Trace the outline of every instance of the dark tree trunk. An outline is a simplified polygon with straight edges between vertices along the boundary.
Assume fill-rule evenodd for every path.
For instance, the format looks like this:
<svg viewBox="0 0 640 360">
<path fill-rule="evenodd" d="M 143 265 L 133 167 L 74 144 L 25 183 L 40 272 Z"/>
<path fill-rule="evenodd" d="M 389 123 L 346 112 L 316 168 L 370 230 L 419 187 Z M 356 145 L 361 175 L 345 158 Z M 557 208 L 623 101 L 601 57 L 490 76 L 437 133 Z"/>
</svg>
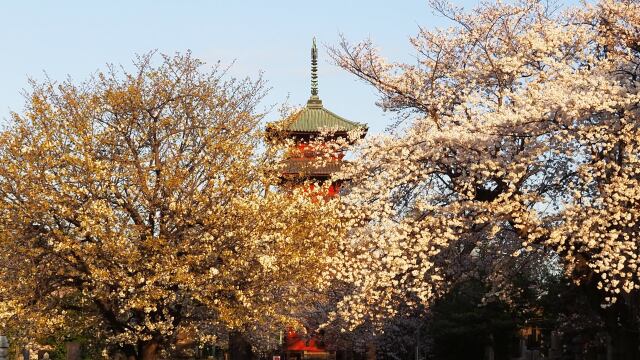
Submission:
<svg viewBox="0 0 640 360">
<path fill-rule="evenodd" d="M 639 345 L 638 336 L 637 332 L 631 331 L 622 327 L 618 327 L 615 332 L 614 336 L 612 336 L 613 358 L 617 360 L 640 360 L 640 355 L 638 347 Z"/>
<path fill-rule="evenodd" d="M 367 344 L 366 355 L 366 359 L 369 360 L 376 360 L 377 356 L 377 348 L 376 344 L 372 341 L 371 341 Z"/>
<path fill-rule="evenodd" d="M 126 360 L 136 360 L 136 350 L 134 346 L 130 344 L 128 344 L 124 346 L 122 350 Z"/>
<path fill-rule="evenodd" d="M 229 360 L 251 360 L 255 358 L 250 343 L 247 339 L 242 333 L 238 331 L 234 331 L 229 334 Z"/>
<path fill-rule="evenodd" d="M 600 313 L 605 324 L 606 330 L 610 337 L 614 360 L 640 360 L 640 326 L 638 314 L 638 307 L 640 300 L 639 294 L 636 292 L 620 297 L 616 303 L 605 309 L 600 309 Z M 603 303 L 602 294 L 593 286 L 591 292 L 592 306 L 599 307 Z"/>
<path fill-rule="evenodd" d="M 66 355 L 65 359 L 68 360 L 81 360 L 82 357 L 81 344 L 77 342 L 67 342 L 65 345 L 66 351 Z"/>
<path fill-rule="evenodd" d="M 624 296 L 615 304 L 608 309 L 606 320 L 607 329 L 611 337 L 611 344 L 613 348 L 613 358 L 617 360 L 640 360 L 640 339 L 639 335 L 640 327 L 638 320 L 637 308 L 639 299 L 637 292 Z"/>
<path fill-rule="evenodd" d="M 157 340 L 153 339 L 148 341 L 142 342 L 139 345 L 139 358 L 142 360 L 157 360 L 158 356 L 159 344 Z"/>
</svg>

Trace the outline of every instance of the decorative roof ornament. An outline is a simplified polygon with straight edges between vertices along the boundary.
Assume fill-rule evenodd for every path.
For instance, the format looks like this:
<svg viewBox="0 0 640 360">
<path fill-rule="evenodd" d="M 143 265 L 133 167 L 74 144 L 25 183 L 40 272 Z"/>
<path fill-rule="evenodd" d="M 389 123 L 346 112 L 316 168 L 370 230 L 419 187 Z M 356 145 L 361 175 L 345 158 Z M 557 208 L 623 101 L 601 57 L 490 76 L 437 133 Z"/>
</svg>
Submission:
<svg viewBox="0 0 640 360">
<path fill-rule="evenodd" d="M 317 64 L 318 52 L 316 42 L 316 38 L 314 37 L 312 42 L 311 55 L 311 96 L 307 104 L 311 108 L 322 108 L 322 102 L 318 96 L 318 73 L 317 75 L 318 68 Z"/>
<path fill-rule="evenodd" d="M 314 36 L 311 51 L 311 96 L 318 96 L 318 88 L 317 61 L 318 53 L 316 43 L 316 39 Z"/>
<path fill-rule="evenodd" d="M 349 132 L 353 130 L 363 130 L 361 136 L 364 137 L 368 129 L 367 125 L 361 123 L 350 121 L 324 108 L 322 102 L 318 96 L 318 84 L 317 63 L 318 53 L 315 36 L 314 36 L 311 49 L 311 94 L 306 106 L 292 114 L 286 118 L 274 123 L 267 124 L 267 137 L 272 137 L 275 133 L 284 134 L 288 137 L 311 138 L 319 135 L 324 131 L 332 131 L 335 136 L 347 137 Z"/>
</svg>

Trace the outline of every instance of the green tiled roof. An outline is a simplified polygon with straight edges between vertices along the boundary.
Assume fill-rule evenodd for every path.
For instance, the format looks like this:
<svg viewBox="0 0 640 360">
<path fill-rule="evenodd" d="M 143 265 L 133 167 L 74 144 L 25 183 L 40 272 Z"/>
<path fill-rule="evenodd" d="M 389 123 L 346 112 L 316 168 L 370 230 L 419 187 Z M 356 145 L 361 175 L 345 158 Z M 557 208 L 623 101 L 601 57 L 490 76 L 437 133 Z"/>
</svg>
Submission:
<svg viewBox="0 0 640 360">
<path fill-rule="evenodd" d="M 353 130 L 360 129 L 366 133 L 368 127 L 364 124 L 351 121 L 343 118 L 324 108 L 318 94 L 317 57 L 318 53 L 314 37 L 311 52 L 311 96 L 304 108 L 285 119 L 274 123 L 268 124 L 267 128 L 268 132 L 282 132 L 292 134 L 312 134 L 321 132 L 324 130 L 339 133 L 345 133 Z"/>
<path fill-rule="evenodd" d="M 325 130 L 340 132 L 346 132 L 358 129 L 367 130 L 367 125 L 347 120 L 332 112 L 324 108 L 320 100 L 311 98 L 306 107 L 295 113 L 283 121 L 282 126 L 282 130 L 290 132 L 297 132 L 306 133 L 319 132 Z"/>
</svg>

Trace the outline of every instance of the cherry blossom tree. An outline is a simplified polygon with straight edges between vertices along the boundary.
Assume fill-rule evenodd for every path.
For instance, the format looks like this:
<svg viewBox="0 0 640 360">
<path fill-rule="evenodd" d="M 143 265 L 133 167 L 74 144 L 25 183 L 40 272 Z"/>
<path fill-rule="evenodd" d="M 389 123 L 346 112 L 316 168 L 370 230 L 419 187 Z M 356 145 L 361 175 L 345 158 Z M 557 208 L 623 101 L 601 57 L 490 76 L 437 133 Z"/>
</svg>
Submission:
<svg viewBox="0 0 640 360">
<path fill-rule="evenodd" d="M 332 201 L 315 201 L 308 193 L 267 191 L 277 180 L 276 150 L 265 150 L 257 105 L 264 94 L 263 80 L 232 79 L 219 64 L 206 71 L 203 63 L 187 54 L 157 58 L 150 54 L 137 58 L 132 71 L 112 66 L 83 83 L 33 82 L 23 113 L 14 113 L 8 129 L 0 136 L 0 324 L 27 339 L 39 339 L 58 331 L 88 333 L 136 358 L 154 359 L 162 352 L 169 353 L 180 339 L 221 344 L 230 332 L 275 331 L 295 322 L 289 310 L 303 305 L 306 293 L 320 283 L 319 271 L 327 264 L 317 254 L 330 253 L 330 239 L 337 236 Z"/>
<path fill-rule="evenodd" d="M 366 321 L 381 321 L 397 312 L 398 304 L 411 303 L 413 295 L 425 306 L 468 273 L 463 264 L 490 258 L 486 281 L 494 283 L 494 294 L 509 299 L 513 294 L 508 281 L 523 263 L 538 262 L 542 268 L 562 270 L 578 286 L 597 288 L 598 304 L 611 309 L 627 325 L 637 327 L 637 317 L 629 309 L 637 308 L 640 285 L 639 229 L 640 205 L 638 78 L 640 71 L 640 6 L 637 2 L 605 0 L 561 11 L 542 1 L 526 0 L 509 3 L 485 4 L 468 13 L 444 1 L 437 0 L 431 2 L 436 12 L 455 23 L 447 29 L 422 29 L 411 41 L 418 57 L 415 64 L 391 63 L 381 57 L 371 41 L 353 44 L 345 40 L 331 51 L 337 64 L 379 90 L 381 108 L 397 113 L 399 119 L 388 134 L 373 137 L 359 146 L 357 160 L 342 176 L 353 179 L 351 191 L 344 199 L 343 217 L 350 230 L 333 262 L 339 264 L 327 275 L 351 284 L 355 290 L 341 301 L 335 316 L 349 319 L 354 327 Z"/>
</svg>

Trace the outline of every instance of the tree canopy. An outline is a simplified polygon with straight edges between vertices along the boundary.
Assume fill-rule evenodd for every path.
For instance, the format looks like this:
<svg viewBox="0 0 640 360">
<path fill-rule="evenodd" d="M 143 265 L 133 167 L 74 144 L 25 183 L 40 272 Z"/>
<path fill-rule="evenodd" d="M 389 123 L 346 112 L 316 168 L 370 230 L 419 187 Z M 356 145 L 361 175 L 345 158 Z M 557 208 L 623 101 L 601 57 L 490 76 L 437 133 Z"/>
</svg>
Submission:
<svg viewBox="0 0 640 360">
<path fill-rule="evenodd" d="M 280 328 L 292 322 L 291 311 L 302 304 L 305 292 L 319 284 L 318 272 L 325 262 L 314 254 L 329 252 L 330 238 L 334 236 L 332 201 L 315 201 L 307 194 L 268 191 L 277 174 L 273 151 L 265 150 L 257 105 L 265 93 L 263 80 L 234 79 L 219 64 L 209 69 L 188 54 L 158 57 L 150 54 L 136 58 L 132 71 L 112 66 L 84 82 L 33 82 L 23 113 L 13 113 L 11 125 L 0 135 L 0 285 L 0 323 L 19 332 L 23 338 L 36 338 L 60 331 L 90 332 L 96 337 L 131 354 L 152 360 L 159 350 L 170 351 L 180 336 L 203 342 L 224 341 L 229 331 L 247 331 Z"/>
<path fill-rule="evenodd" d="M 418 56 L 416 64 L 392 63 L 382 58 L 370 40 L 354 45 L 345 40 L 331 52 L 339 65 L 379 90 L 381 108 L 398 113 L 398 121 L 391 133 L 374 137 L 362 143 L 354 165 L 343 176 L 354 179 L 351 191 L 344 199 L 343 221 L 351 228 L 334 260 L 337 265 L 328 275 L 352 284 L 354 291 L 343 299 L 335 315 L 351 320 L 354 326 L 368 320 L 381 320 L 396 312 L 399 304 L 417 302 L 428 306 L 437 296 L 482 268 L 484 280 L 494 288 L 493 294 L 507 300 L 513 296 L 511 281 L 528 264 L 538 264 L 541 271 L 562 271 L 577 284 L 590 284 L 599 289 L 603 306 L 626 301 L 640 289 L 639 248 L 640 193 L 638 79 L 640 66 L 640 9 L 637 1 L 605 1 L 559 10 L 542 1 L 526 0 L 509 3 L 488 3 L 469 13 L 438 0 L 431 2 L 435 10 L 455 23 L 449 29 L 422 29 L 411 41 Z"/>
</svg>

